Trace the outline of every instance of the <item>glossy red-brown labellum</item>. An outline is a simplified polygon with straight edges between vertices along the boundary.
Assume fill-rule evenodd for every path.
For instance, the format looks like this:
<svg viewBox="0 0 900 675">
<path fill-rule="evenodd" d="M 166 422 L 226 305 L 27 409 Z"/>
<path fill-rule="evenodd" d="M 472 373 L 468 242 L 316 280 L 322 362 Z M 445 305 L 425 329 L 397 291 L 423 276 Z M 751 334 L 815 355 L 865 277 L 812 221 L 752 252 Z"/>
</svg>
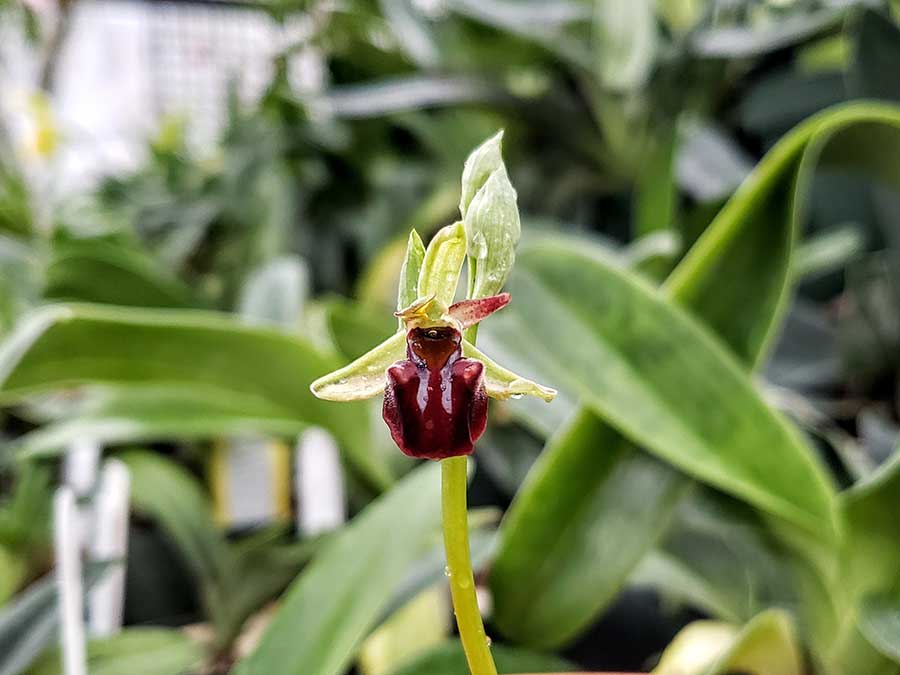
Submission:
<svg viewBox="0 0 900 675">
<path fill-rule="evenodd" d="M 383 409 L 383 416 L 398 447 L 408 456 L 440 460 L 448 457 L 471 454 L 475 443 L 484 432 L 487 420 L 487 401 L 483 379 L 483 363 L 462 357 L 460 332 L 454 327 L 440 326 L 425 328 L 414 328 L 407 332 L 407 359 L 388 367 Z"/>
</svg>

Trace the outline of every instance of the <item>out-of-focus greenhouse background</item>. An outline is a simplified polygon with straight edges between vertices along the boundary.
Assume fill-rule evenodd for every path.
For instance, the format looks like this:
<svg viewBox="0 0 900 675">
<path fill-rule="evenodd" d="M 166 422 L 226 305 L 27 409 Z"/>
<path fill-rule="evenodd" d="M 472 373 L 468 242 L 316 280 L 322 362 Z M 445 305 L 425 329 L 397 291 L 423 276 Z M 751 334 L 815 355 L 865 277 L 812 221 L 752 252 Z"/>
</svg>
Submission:
<svg viewBox="0 0 900 675">
<path fill-rule="evenodd" d="M 469 152 L 503 128 L 503 154 L 521 214 L 522 238 L 510 285 L 514 302 L 481 328 L 478 347 L 518 372 L 560 389 L 556 401 L 494 401 L 487 432 L 475 451 L 470 488 L 470 532 L 480 604 L 500 672 L 627 671 L 682 675 L 898 675 L 900 663 L 900 4 L 877 0 L 0 0 L 0 675 L 237 673 L 241 675 L 462 675 L 468 671 L 455 632 L 440 537 L 440 482 L 434 464 L 417 464 L 397 451 L 380 419 L 380 400 L 342 405 L 315 400 L 309 382 L 355 358 L 396 331 L 397 285 L 411 229 L 425 239 L 459 218 L 460 176 Z"/>
</svg>

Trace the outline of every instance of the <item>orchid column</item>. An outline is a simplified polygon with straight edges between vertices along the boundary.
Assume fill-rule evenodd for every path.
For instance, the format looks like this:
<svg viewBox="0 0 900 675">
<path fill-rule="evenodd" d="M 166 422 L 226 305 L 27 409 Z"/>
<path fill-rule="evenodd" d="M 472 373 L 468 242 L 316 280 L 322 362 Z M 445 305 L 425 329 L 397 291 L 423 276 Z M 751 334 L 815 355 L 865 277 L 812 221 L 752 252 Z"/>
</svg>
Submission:
<svg viewBox="0 0 900 675">
<path fill-rule="evenodd" d="M 487 423 L 487 397 L 503 399 L 530 394 L 550 402 L 557 392 L 521 377 L 496 364 L 474 347 L 479 322 L 509 303 L 510 295 L 500 292 L 513 266 L 520 229 L 515 192 L 510 183 L 501 156 L 502 131 L 477 148 L 468 158 L 463 173 L 460 207 L 462 220 L 437 232 L 426 250 L 415 230 L 411 233 L 401 273 L 398 303 L 399 330 L 396 334 L 349 365 L 312 383 L 311 391 L 323 400 L 348 401 L 384 395 L 383 416 L 398 447 L 409 456 L 442 461 L 443 526 L 450 585 L 460 636 L 472 675 L 496 675 L 496 671 L 478 608 L 469 550 L 467 512 L 467 455 L 471 454 Z M 454 303 L 462 267 L 468 258 L 468 299 Z"/>
</svg>

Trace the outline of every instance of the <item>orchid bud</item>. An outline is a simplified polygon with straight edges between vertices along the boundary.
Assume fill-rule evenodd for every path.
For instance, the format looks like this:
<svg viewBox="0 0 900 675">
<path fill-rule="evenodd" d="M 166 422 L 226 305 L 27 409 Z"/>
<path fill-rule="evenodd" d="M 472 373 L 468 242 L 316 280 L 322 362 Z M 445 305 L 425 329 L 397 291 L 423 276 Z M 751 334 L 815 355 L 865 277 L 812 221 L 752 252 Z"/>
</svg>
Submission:
<svg viewBox="0 0 900 675">
<path fill-rule="evenodd" d="M 466 231 L 470 281 L 469 298 L 481 298 L 498 294 L 507 280 L 515 260 L 515 251 L 520 235 L 520 223 L 517 205 L 517 195 L 508 177 L 501 155 L 502 131 L 474 151 L 467 161 L 463 174 L 462 197 L 460 206 Z"/>
<path fill-rule="evenodd" d="M 459 209 L 464 220 L 470 204 L 477 193 L 484 185 L 492 173 L 503 166 L 501 149 L 504 132 L 502 130 L 483 143 L 470 154 L 465 163 L 462 175 L 462 188 Z"/>
</svg>

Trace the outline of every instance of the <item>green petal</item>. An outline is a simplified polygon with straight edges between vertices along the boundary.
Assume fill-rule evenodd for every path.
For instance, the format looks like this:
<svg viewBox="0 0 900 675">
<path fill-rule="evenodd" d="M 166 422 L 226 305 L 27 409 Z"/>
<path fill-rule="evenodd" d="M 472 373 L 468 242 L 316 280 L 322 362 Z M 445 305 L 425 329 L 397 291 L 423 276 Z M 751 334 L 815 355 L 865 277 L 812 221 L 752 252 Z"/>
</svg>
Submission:
<svg viewBox="0 0 900 675">
<path fill-rule="evenodd" d="M 386 371 L 389 366 L 405 357 L 406 332 L 398 332 L 379 345 L 343 368 L 332 372 L 316 380 L 310 387 L 313 394 L 320 399 L 335 401 L 349 401 L 372 398 L 383 393 L 386 381 Z"/>
<path fill-rule="evenodd" d="M 409 236 L 405 258 L 401 268 L 398 296 L 397 311 L 401 310 L 412 304 L 417 298 L 418 281 L 425 256 L 425 247 L 418 233 L 413 229 Z M 400 328 L 405 327 L 400 319 Z"/>
<path fill-rule="evenodd" d="M 481 361 L 484 365 L 484 379 L 487 395 L 493 398 L 504 399 L 526 395 L 536 396 L 547 402 L 552 401 L 558 392 L 551 388 L 543 386 L 509 371 L 490 359 L 469 342 L 464 340 L 463 347 L 463 353 L 466 357 Z"/>
<path fill-rule="evenodd" d="M 463 262 L 466 256 L 466 235 L 463 223 L 457 222 L 438 231 L 428 245 L 418 282 L 418 297 L 434 296 L 442 305 L 449 305 L 453 302 Z"/>
</svg>

